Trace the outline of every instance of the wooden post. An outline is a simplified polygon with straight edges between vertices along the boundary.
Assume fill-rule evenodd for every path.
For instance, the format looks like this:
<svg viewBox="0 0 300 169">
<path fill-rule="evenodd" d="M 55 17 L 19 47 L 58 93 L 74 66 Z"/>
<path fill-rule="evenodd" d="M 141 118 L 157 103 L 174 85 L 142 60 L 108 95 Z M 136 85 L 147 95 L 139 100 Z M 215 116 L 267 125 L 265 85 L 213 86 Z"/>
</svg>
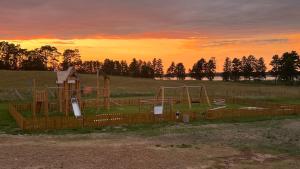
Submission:
<svg viewBox="0 0 300 169">
<path fill-rule="evenodd" d="M 110 81 L 108 77 L 104 77 L 104 105 L 105 109 L 108 109 L 109 111 L 110 107 L 110 86 L 109 88 L 110 84 Z"/>
<path fill-rule="evenodd" d="M 33 114 L 32 115 L 35 119 L 36 115 L 36 81 L 37 80 L 33 79 L 33 92 L 32 90 L 33 96 L 33 101 L 32 110 L 33 108 L 32 112 Z"/>
<path fill-rule="evenodd" d="M 69 104 L 69 86 L 67 82 L 64 82 L 64 90 L 65 96 L 64 94 L 64 99 L 63 99 L 65 103 L 65 109 L 64 110 L 65 116 L 68 116 Z"/>
<path fill-rule="evenodd" d="M 99 80 L 99 69 L 97 69 L 97 73 L 96 84 L 97 85 L 96 88 L 97 92 L 96 101 L 97 110 L 99 110 L 99 105 L 100 107 L 99 102 L 100 93 Z"/>
<path fill-rule="evenodd" d="M 201 101 L 202 96 L 202 92 L 203 88 L 201 85 L 200 89 L 200 93 L 199 96 L 200 94 L 199 101 L 200 105 L 201 103 L 202 99 Z"/>
<path fill-rule="evenodd" d="M 207 94 L 207 91 L 205 86 L 203 86 L 205 97 L 206 95 L 206 99 L 209 106 L 211 106 L 211 104 L 209 98 Z"/>
<path fill-rule="evenodd" d="M 187 96 L 189 107 L 190 110 L 192 108 L 191 101 L 191 100 L 188 87 L 186 85 L 185 87 Z"/>
<path fill-rule="evenodd" d="M 162 105 L 161 103 L 162 109 L 164 109 L 164 104 L 165 92 L 165 88 L 163 86 L 162 91 Z M 163 112 L 163 111 L 162 110 L 162 112 Z"/>
<path fill-rule="evenodd" d="M 48 88 L 46 85 L 46 89 L 44 95 L 44 113 L 45 117 L 48 117 L 49 113 L 49 107 L 48 92 L 47 88 Z"/>
</svg>

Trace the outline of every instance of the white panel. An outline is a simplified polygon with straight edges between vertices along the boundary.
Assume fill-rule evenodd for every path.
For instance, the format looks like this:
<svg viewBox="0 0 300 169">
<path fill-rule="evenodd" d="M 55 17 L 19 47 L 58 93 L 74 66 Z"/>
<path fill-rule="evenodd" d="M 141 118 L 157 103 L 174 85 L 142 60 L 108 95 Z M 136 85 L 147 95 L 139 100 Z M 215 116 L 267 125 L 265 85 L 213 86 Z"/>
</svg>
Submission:
<svg viewBox="0 0 300 169">
<path fill-rule="evenodd" d="M 157 115 L 163 114 L 163 106 L 155 106 L 154 109 L 154 114 Z"/>
</svg>

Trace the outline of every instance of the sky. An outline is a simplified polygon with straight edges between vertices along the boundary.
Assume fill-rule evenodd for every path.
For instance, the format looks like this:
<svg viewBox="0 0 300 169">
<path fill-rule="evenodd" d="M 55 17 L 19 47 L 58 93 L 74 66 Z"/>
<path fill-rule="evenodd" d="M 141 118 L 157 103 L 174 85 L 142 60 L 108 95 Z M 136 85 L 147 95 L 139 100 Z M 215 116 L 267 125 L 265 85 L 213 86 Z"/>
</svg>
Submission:
<svg viewBox="0 0 300 169">
<path fill-rule="evenodd" d="M 145 60 L 151 60 L 155 57 L 163 59 L 164 64 L 167 68 L 171 61 L 182 62 L 189 68 L 200 58 L 206 58 L 215 57 L 217 61 L 217 70 L 221 71 L 225 57 L 240 57 L 252 54 L 258 57 L 264 57 L 268 64 L 274 54 L 281 54 L 285 52 L 295 50 L 300 52 L 300 0 L 294 0 L 173 0 L 0 0 L 0 39 L 20 44 L 25 48 L 33 49 L 45 45 L 53 45 L 62 51 L 68 48 L 80 50 L 83 60 L 102 60 L 106 58 L 130 61 L 133 57 Z"/>
</svg>

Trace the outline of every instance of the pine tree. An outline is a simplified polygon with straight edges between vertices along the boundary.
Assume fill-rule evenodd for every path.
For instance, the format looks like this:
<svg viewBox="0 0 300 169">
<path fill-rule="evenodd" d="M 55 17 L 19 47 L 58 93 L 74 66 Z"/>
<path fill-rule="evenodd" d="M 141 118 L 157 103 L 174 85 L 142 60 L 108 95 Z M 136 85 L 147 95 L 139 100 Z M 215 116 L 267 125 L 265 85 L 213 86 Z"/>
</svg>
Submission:
<svg viewBox="0 0 300 169">
<path fill-rule="evenodd" d="M 206 67 L 206 63 L 205 59 L 202 58 L 198 61 L 197 61 L 196 65 L 195 63 L 191 71 L 191 77 L 196 79 L 197 80 L 201 80 L 205 77 L 206 73 L 205 75 Z"/>
<path fill-rule="evenodd" d="M 265 80 L 266 76 L 266 68 L 267 70 L 264 59 L 261 57 L 257 60 L 257 62 L 255 66 L 255 77 L 260 79 L 264 78 Z"/>
<path fill-rule="evenodd" d="M 118 61 L 114 61 L 113 75 L 115 75 L 120 76 L 122 71 L 122 66 L 120 62 Z"/>
<path fill-rule="evenodd" d="M 152 66 L 151 62 L 143 62 L 141 68 L 141 77 L 146 78 L 154 78 L 154 73 L 153 64 Z"/>
<path fill-rule="evenodd" d="M 175 74 L 176 68 L 176 66 L 174 62 L 172 62 L 170 66 L 167 70 L 167 72 L 166 77 L 171 78 L 177 77 L 176 76 L 176 72 Z"/>
<path fill-rule="evenodd" d="M 232 67 L 231 61 L 229 57 L 226 57 L 223 67 L 223 71 L 222 75 L 223 81 L 229 81 L 231 77 Z"/>
<path fill-rule="evenodd" d="M 184 63 L 178 63 L 176 66 L 175 73 L 178 80 L 184 80 L 186 77 L 186 70 L 184 65 L 182 64 Z"/>
<path fill-rule="evenodd" d="M 128 65 L 126 61 L 122 60 L 121 63 L 121 75 L 124 76 L 128 76 L 128 71 L 129 73 L 128 66 Z"/>
<path fill-rule="evenodd" d="M 162 61 L 163 60 L 160 59 L 156 60 L 156 65 L 154 69 L 155 73 L 155 77 L 162 78 L 164 74 Z"/>
<path fill-rule="evenodd" d="M 256 58 L 252 55 L 251 55 L 247 57 L 244 56 L 242 59 L 242 73 L 245 79 L 246 79 L 250 80 L 252 76 L 253 78 L 254 74 L 254 71 L 256 62 Z"/>
<path fill-rule="evenodd" d="M 134 58 L 130 64 L 129 67 L 129 75 L 132 77 L 139 77 L 140 75 L 140 63 Z"/>
<path fill-rule="evenodd" d="M 215 58 L 211 58 L 206 64 L 205 69 L 206 67 L 205 71 L 205 75 L 207 78 L 208 79 L 211 81 L 214 79 L 216 72 L 216 63 Z"/>
<path fill-rule="evenodd" d="M 279 73 L 281 68 L 280 67 L 281 61 L 279 56 L 278 55 L 274 55 L 272 58 L 272 60 L 270 64 L 272 67 L 271 71 L 270 72 L 273 77 L 275 77 L 275 81 L 276 83 L 279 78 Z"/>
<path fill-rule="evenodd" d="M 241 80 L 240 79 L 242 66 L 242 63 L 238 58 L 234 58 L 232 61 L 232 80 L 237 81 Z"/>
<path fill-rule="evenodd" d="M 281 60 L 280 65 L 280 69 L 279 76 L 281 80 L 288 81 L 293 81 L 297 78 L 298 72 L 299 56 L 295 51 L 290 52 L 292 53 L 287 52 L 283 54 L 280 60 Z"/>
</svg>

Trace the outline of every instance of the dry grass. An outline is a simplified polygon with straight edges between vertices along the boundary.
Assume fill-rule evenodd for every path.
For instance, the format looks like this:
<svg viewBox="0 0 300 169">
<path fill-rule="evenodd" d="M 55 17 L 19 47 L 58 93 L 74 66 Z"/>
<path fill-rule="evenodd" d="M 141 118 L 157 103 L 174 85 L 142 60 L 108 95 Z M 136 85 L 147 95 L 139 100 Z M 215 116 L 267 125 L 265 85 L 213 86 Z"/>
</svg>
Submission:
<svg viewBox="0 0 300 169">
<path fill-rule="evenodd" d="M 299 86 L 280 86 L 268 85 L 261 83 L 239 83 L 215 81 L 214 82 L 204 81 L 160 81 L 149 79 L 123 77 L 111 76 L 111 85 L 112 95 L 120 97 L 127 96 L 150 96 L 155 94 L 160 86 L 177 86 L 186 84 L 187 85 L 198 85 L 203 84 L 206 86 L 208 93 L 211 97 L 237 96 L 244 97 L 248 97 L 260 99 L 261 98 L 266 99 L 279 98 L 300 98 L 300 93 Z M 24 93 L 29 92 L 32 86 L 32 80 L 36 78 L 37 85 L 41 87 L 50 86 L 54 86 L 55 88 L 56 74 L 53 72 L 25 71 L 0 71 L 1 76 L 0 83 L 0 93 L 13 89 L 17 88 L 20 93 Z M 96 75 L 80 75 L 82 86 L 89 86 L 96 87 Z M 4 95 L 2 98 L 10 96 Z M 14 90 L 9 93 L 14 93 L 15 96 Z"/>
</svg>

